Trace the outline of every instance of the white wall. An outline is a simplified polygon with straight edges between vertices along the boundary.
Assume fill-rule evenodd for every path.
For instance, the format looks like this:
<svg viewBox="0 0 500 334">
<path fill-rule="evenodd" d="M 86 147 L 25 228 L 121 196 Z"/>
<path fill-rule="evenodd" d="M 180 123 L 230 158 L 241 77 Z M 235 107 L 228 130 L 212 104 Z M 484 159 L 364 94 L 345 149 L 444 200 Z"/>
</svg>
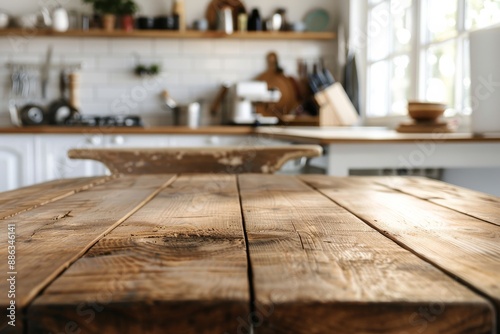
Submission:
<svg viewBox="0 0 500 334">
<path fill-rule="evenodd" d="M 167 88 L 173 97 L 183 103 L 202 99 L 207 106 L 223 81 L 249 80 L 265 70 L 265 54 L 270 51 L 277 51 L 287 75 L 296 74 L 296 62 L 299 57 L 313 60 L 320 56 L 324 56 L 329 67 L 334 69 L 336 60 L 336 41 L 283 41 L 235 40 L 128 39 L 92 38 L 36 38 L 25 36 L 0 37 L 0 126 L 10 125 L 7 110 L 10 87 L 10 74 L 4 65 L 8 62 L 19 62 L 42 63 L 48 45 L 54 45 L 54 63 L 83 62 L 81 95 L 82 101 L 82 112 L 88 114 L 109 114 L 113 112 L 139 114 L 150 124 L 168 124 L 169 119 L 161 108 L 159 92 Z M 329 10 L 332 20 L 329 30 L 336 30 L 338 22 L 346 18 L 348 11 L 348 0 L 310 0 L 306 2 L 301 0 L 247 0 L 246 5 L 248 10 L 257 6 L 263 16 L 270 15 L 275 8 L 282 7 L 287 8 L 287 16 L 290 21 L 300 21 L 309 10 L 320 7 Z M 131 74 L 135 63 L 133 53 L 140 54 L 142 63 L 161 63 L 163 70 L 157 81 L 147 83 Z M 2 6 L 11 14 L 15 16 L 36 11 L 39 3 L 53 4 L 55 0 L 19 0 Z M 150 15 L 170 14 L 171 1 L 138 0 L 142 14 Z M 203 16 L 209 0 L 186 0 L 187 23 Z M 53 71 L 48 99 L 45 104 L 58 97 L 57 71 Z M 74 0 L 58 0 L 68 9 L 74 8 L 88 13 L 91 9 Z M 217 121 L 205 118 L 205 123 Z M 146 89 L 147 97 L 141 95 Z M 133 94 L 136 101 L 130 101 Z"/>
</svg>

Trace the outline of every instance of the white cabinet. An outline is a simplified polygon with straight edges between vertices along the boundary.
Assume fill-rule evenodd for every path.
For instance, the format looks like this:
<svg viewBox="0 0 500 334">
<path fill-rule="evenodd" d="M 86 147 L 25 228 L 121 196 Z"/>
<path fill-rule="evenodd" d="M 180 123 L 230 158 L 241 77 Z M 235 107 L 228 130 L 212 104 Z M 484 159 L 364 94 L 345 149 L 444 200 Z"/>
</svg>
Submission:
<svg viewBox="0 0 500 334">
<path fill-rule="evenodd" d="M 35 165 L 33 157 L 34 149 L 33 150 L 34 144 L 33 138 L 28 136 L 8 135 L 2 135 L 0 138 L 0 191 L 6 191 L 33 184 L 35 181 L 34 173 Z"/>
<path fill-rule="evenodd" d="M 260 136 L 244 135 L 220 135 L 198 134 L 187 135 L 173 134 L 148 134 L 144 135 L 128 134 L 103 134 L 96 131 L 83 134 L 22 134 L 0 135 L 0 191 L 3 191 L 56 179 L 104 175 L 109 172 L 102 163 L 89 160 L 72 160 L 67 157 L 67 153 L 70 149 L 87 148 L 125 148 L 136 147 L 140 148 L 177 147 L 244 146 L 290 145 L 290 143 L 278 141 Z"/>
<path fill-rule="evenodd" d="M 169 137 L 166 135 L 125 135 L 117 134 L 115 135 L 104 135 L 103 147 L 112 148 L 121 148 L 119 147 L 128 148 L 145 148 L 149 147 L 153 148 L 164 147 L 169 147 Z"/>
<path fill-rule="evenodd" d="M 104 136 L 100 134 L 81 134 L 69 135 L 66 134 L 62 135 L 36 135 L 36 151 L 35 158 L 37 165 L 35 172 L 37 182 L 43 182 L 63 178 L 84 177 L 100 175 L 104 175 L 106 170 L 102 163 L 86 160 L 72 160 L 67 157 L 67 153 L 70 149 L 79 148 L 98 148 L 103 147 L 105 140 Z"/>
</svg>

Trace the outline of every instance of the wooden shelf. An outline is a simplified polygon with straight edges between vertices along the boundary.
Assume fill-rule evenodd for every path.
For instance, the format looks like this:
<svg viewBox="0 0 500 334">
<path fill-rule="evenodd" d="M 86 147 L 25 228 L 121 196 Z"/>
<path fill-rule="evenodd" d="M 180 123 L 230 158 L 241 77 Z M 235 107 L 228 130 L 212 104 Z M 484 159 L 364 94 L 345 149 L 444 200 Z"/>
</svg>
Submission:
<svg viewBox="0 0 500 334">
<path fill-rule="evenodd" d="M 73 37 L 112 38 L 155 38 L 178 39 L 242 39 L 249 40 L 253 39 L 260 40 L 332 40 L 336 38 L 336 33 L 332 32 L 236 32 L 230 35 L 225 34 L 217 31 L 188 31 L 184 32 L 161 30 L 135 30 L 131 32 L 127 32 L 122 30 L 116 30 L 110 32 L 96 29 L 87 31 L 75 30 L 64 32 L 63 33 L 40 29 L 36 30 L 28 29 L 0 29 L 0 36 L 21 36 L 60 37 Z"/>
</svg>

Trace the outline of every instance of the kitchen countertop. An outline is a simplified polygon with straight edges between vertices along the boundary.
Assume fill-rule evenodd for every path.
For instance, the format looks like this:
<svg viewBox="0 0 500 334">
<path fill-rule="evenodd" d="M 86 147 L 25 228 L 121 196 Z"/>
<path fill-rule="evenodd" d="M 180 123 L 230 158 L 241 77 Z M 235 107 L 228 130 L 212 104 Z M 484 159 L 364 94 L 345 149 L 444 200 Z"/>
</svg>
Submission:
<svg viewBox="0 0 500 334">
<path fill-rule="evenodd" d="M 339 143 L 399 143 L 421 141 L 460 142 L 500 142 L 500 134 L 484 136 L 475 136 L 470 133 L 456 133 L 442 134 L 438 133 L 420 134 L 405 134 L 379 127 L 356 127 L 352 128 L 332 127 L 267 127 L 235 126 L 208 126 L 196 128 L 173 126 L 143 127 L 71 127 L 49 126 L 33 126 L 31 127 L 8 127 L 0 128 L 0 134 L 123 134 L 140 134 L 144 135 L 153 134 L 207 135 L 260 135 L 275 139 L 285 140 L 303 143 L 321 144 L 325 145 Z"/>
<path fill-rule="evenodd" d="M 351 128 L 331 127 L 316 128 L 314 127 L 261 127 L 256 130 L 257 135 L 264 135 L 276 139 L 288 140 L 302 143 L 323 144 L 346 143 L 399 143 L 421 141 L 452 142 L 500 142 L 500 134 L 484 136 L 476 136 L 470 133 L 449 133 L 445 134 L 439 133 L 432 133 L 424 134 L 420 133 L 410 134 L 405 134 L 379 127 L 355 127 Z"/>
<path fill-rule="evenodd" d="M 33 126 L 29 127 L 8 127 L 0 128 L 0 134 L 90 134 L 141 134 L 145 135 L 150 134 L 177 134 L 194 135 L 198 134 L 207 135 L 245 135 L 254 133 L 254 128 L 247 126 L 210 126 L 195 128 L 172 126 L 146 127 L 81 127 L 47 126 Z"/>
</svg>

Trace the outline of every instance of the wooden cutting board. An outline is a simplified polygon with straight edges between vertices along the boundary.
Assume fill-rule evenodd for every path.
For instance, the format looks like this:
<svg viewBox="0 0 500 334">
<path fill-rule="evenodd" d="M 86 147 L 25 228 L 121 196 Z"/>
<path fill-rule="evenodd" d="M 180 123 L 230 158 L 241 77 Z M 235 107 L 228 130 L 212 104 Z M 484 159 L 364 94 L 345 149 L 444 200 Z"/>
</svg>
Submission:
<svg viewBox="0 0 500 334">
<path fill-rule="evenodd" d="M 276 88 L 280 90 L 282 96 L 279 102 L 268 105 L 262 113 L 265 115 L 274 116 L 284 115 L 288 114 L 296 108 L 299 103 L 297 97 L 297 90 L 293 82 L 293 79 L 284 75 L 283 71 L 280 67 L 278 57 L 275 52 L 272 52 L 267 55 L 267 70 L 255 78 L 257 80 L 267 82 L 269 89 Z"/>
</svg>

